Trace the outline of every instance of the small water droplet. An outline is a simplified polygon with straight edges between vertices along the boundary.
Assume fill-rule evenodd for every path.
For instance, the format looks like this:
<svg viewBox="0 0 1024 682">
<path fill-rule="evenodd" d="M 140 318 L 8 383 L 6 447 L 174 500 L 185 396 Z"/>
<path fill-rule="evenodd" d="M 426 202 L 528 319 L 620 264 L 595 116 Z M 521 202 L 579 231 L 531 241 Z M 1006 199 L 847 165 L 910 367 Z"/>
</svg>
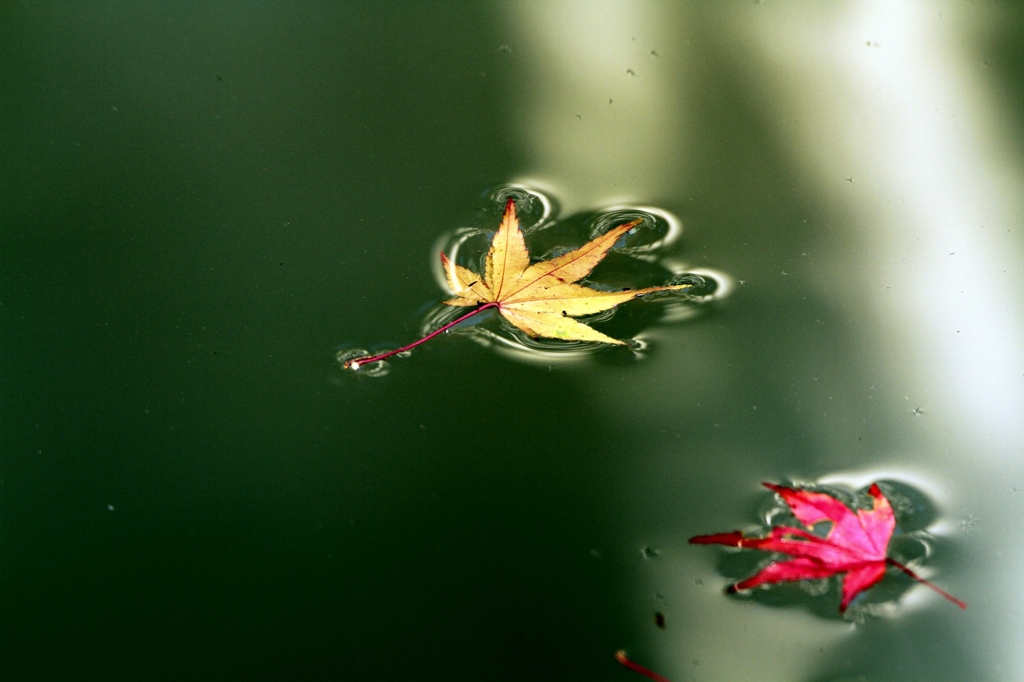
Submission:
<svg viewBox="0 0 1024 682">
<path fill-rule="evenodd" d="M 114 511 L 115 509 L 114 505 L 110 504 L 108 504 L 107 507 L 108 511 Z"/>
<path fill-rule="evenodd" d="M 641 555 L 646 559 L 652 559 L 657 558 L 661 554 L 660 550 L 649 546 L 646 546 L 641 549 Z"/>
</svg>

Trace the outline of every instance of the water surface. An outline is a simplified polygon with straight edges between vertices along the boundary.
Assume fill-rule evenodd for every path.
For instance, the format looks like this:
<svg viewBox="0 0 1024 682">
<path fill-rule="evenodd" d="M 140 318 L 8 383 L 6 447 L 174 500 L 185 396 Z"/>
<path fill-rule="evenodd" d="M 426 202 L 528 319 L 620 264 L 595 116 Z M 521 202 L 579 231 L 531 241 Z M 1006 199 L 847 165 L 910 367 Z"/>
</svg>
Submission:
<svg viewBox="0 0 1024 682">
<path fill-rule="evenodd" d="M 614 662 L 616 649 L 674 680 L 1019 680 L 1021 554 L 1013 541 L 1024 517 L 1021 188 L 1021 14 L 998 5 L 569 3 L 225 5 L 7 3 L 0 10 L 0 150 L 1 366 L 0 464 L 0 653 L 12 678 L 640 679 Z M 350 377 L 334 360 L 339 347 L 392 348 L 416 339 L 444 296 L 434 262 L 460 229 L 494 230 L 498 187 L 534 191 L 552 231 L 530 235 L 544 252 L 577 245 L 610 217 L 637 210 L 680 227 L 657 251 L 627 250 L 604 273 L 608 283 L 702 272 L 728 293 L 666 313 L 656 301 L 628 303 L 601 328 L 643 342 L 642 352 L 599 349 L 568 362 L 560 349 L 514 348 L 498 320 L 432 340 L 378 378 Z M 853 493 L 878 480 L 902 496 L 900 548 L 921 572 L 970 604 L 964 612 L 894 572 L 840 618 L 834 581 L 727 596 L 723 588 L 757 561 L 685 543 L 692 534 L 763 528 L 778 507 L 760 481 L 829 485 Z"/>
</svg>

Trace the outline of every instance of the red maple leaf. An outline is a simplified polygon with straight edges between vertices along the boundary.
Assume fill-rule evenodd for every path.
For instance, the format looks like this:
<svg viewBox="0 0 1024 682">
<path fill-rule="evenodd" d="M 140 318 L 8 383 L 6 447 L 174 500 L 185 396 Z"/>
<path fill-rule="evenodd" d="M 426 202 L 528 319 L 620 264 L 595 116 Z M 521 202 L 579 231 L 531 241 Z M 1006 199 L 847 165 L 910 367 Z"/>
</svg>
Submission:
<svg viewBox="0 0 1024 682">
<path fill-rule="evenodd" d="M 856 596 L 882 580 L 888 565 L 897 568 L 915 580 L 928 586 L 962 608 L 966 608 L 966 604 L 913 572 L 901 563 L 887 557 L 887 546 L 895 528 L 895 517 L 889 502 L 875 483 L 867 490 L 873 501 L 873 508 L 853 511 L 840 501 L 830 495 L 764 483 L 763 485 L 781 496 L 796 517 L 807 529 L 784 526 L 773 527 L 769 535 L 763 538 L 747 537 L 739 532 L 694 536 L 688 542 L 695 544 L 716 544 L 778 552 L 796 558 L 771 563 L 754 576 L 730 586 L 730 592 L 752 588 L 762 584 L 807 579 L 817 579 L 843 574 L 840 612 L 844 612 Z M 806 530 L 825 520 L 833 524 L 824 538 Z"/>
</svg>

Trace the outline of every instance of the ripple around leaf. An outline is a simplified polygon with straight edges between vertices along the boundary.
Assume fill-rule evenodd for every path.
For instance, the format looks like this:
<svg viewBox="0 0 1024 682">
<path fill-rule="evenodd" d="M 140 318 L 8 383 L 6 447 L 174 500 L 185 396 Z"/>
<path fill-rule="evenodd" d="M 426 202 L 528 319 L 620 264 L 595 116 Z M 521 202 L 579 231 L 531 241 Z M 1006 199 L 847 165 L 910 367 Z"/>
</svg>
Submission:
<svg viewBox="0 0 1024 682">
<path fill-rule="evenodd" d="M 455 294 L 449 287 L 439 254 L 444 253 L 454 262 L 469 268 L 475 272 L 482 272 L 483 268 L 484 255 L 488 247 L 488 234 L 485 229 L 474 227 L 461 227 L 442 234 L 432 245 L 430 262 L 432 274 L 439 287 L 449 295 Z"/>
<path fill-rule="evenodd" d="M 348 369 L 343 369 L 346 374 L 355 375 L 360 377 L 375 378 L 387 375 L 390 370 L 390 366 L 387 361 L 380 361 L 363 365 L 355 364 Z M 371 354 L 368 350 L 360 348 L 350 348 L 339 350 L 336 355 L 336 359 L 342 369 L 347 361 L 355 358 L 364 357 Z"/>
<path fill-rule="evenodd" d="M 503 208 L 508 199 L 513 199 L 516 203 L 517 213 L 524 233 L 528 233 L 532 230 L 548 225 L 558 213 L 558 206 L 556 201 L 546 194 L 536 189 L 520 184 L 507 184 L 493 188 L 484 195 L 497 206 Z"/>
<path fill-rule="evenodd" d="M 643 206 L 634 207 L 626 206 L 615 206 L 604 210 L 589 220 L 589 238 L 592 239 L 606 232 L 613 227 L 636 220 L 642 221 L 623 238 L 623 243 L 617 247 L 618 252 L 636 254 L 662 250 L 674 244 L 680 237 L 683 231 L 682 221 L 672 213 L 659 208 Z"/>
<path fill-rule="evenodd" d="M 765 605 L 786 606 L 801 603 L 819 616 L 831 620 L 842 618 L 862 624 L 871 618 L 895 616 L 899 611 L 894 606 L 915 584 L 909 579 L 892 571 L 891 575 L 857 598 L 844 617 L 835 611 L 833 601 L 838 601 L 839 583 L 835 577 L 821 581 L 801 581 L 795 586 L 785 583 L 751 591 L 749 597 Z M 919 570 L 918 566 L 933 555 L 936 539 L 921 527 L 933 519 L 934 505 L 923 492 L 904 482 L 879 478 L 879 484 L 896 513 L 897 527 L 889 543 L 889 557 Z M 776 496 L 759 494 L 760 500 L 756 514 L 761 520 L 762 528 L 745 528 L 744 532 L 751 535 L 764 536 L 772 526 L 784 525 L 800 527 L 800 523 L 787 505 Z M 859 489 L 839 483 L 821 484 L 794 482 L 793 487 L 829 494 L 854 509 L 868 509 L 872 503 L 865 486 Z M 720 557 L 720 569 L 725 576 L 737 579 L 747 577 L 771 562 L 763 556 L 741 552 L 734 552 Z M 809 597 L 823 595 L 831 590 L 836 592 L 835 600 L 810 600 Z M 823 522 L 814 528 L 814 533 L 824 535 L 831 525 Z"/>
<path fill-rule="evenodd" d="M 509 197 L 517 201 L 517 212 L 523 222 L 526 241 L 534 260 L 545 260 L 578 247 L 615 226 L 638 219 L 642 222 L 625 236 L 583 284 L 602 291 L 670 284 L 692 284 L 691 290 L 646 296 L 625 306 L 655 306 L 643 313 L 630 315 L 621 338 L 629 345 L 629 362 L 646 357 L 651 351 L 639 337 L 646 324 L 678 323 L 700 315 L 705 305 L 725 298 L 734 290 L 732 277 L 711 268 L 691 268 L 685 263 L 665 256 L 663 252 L 680 238 L 683 230 L 682 221 L 666 210 L 645 206 L 614 206 L 589 215 L 579 214 L 556 220 L 559 203 L 546 193 L 526 185 L 508 184 L 489 189 L 484 195 L 489 205 L 480 213 L 481 226 L 461 226 L 442 235 L 431 247 L 430 262 L 435 280 L 443 291 L 450 293 L 438 254 L 443 251 L 452 261 L 481 274 L 494 226 L 493 217 L 500 214 Z M 533 338 L 488 314 L 449 331 L 466 335 L 508 357 L 537 364 L 579 362 L 598 354 L 611 359 L 625 349 L 602 344 Z M 426 335 L 467 311 L 442 305 L 428 313 L 420 330 Z M 581 321 L 601 324 L 615 317 L 617 308 Z"/>
<path fill-rule="evenodd" d="M 484 347 L 492 348 L 504 356 L 538 365 L 565 364 L 576 364 L 599 355 L 621 355 L 627 350 L 632 360 L 643 359 L 650 347 L 650 342 L 642 338 L 624 338 L 627 348 L 600 343 L 539 338 L 534 338 L 505 322 L 496 312 L 486 312 L 453 328 L 446 333 L 465 336 Z M 438 304 L 427 313 L 418 331 L 423 337 L 465 313 L 465 309 Z M 614 311 L 606 311 L 600 314 L 584 318 L 588 323 L 613 317 Z"/>
<path fill-rule="evenodd" d="M 735 282 L 732 277 L 717 269 L 698 267 L 687 267 L 682 264 L 676 263 L 668 259 L 662 259 L 661 264 L 674 272 L 679 273 L 667 282 L 671 284 L 684 283 L 690 283 L 694 286 L 686 292 L 694 300 L 704 303 L 714 301 L 719 301 L 731 295 L 735 287 Z"/>
<path fill-rule="evenodd" d="M 547 339 L 535 339 L 506 323 L 496 313 L 488 312 L 451 329 L 448 333 L 467 336 L 482 346 L 492 348 L 504 355 L 536 364 L 575 362 L 608 348 L 605 344 Z M 440 305 L 429 311 L 420 329 L 421 336 L 428 334 L 464 313 L 466 309 Z"/>
<path fill-rule="evenodd" d="M 571 364 L 578 364 L 605 350 L 606 346 L 602 344 L 573 341 L 560 342 L 556 340 L 536 339 L 511 328 L 510 325 L 502 324 L 502 329 L 498 332 L 487 329 L 479 329 L 474 336 L 474 340 L 506 357 L 536 365 Z"/>
<path fill-rule="evenodd" d="M 440 328 L 466 313 L 467 308 L 456 307 L 438 304 L 427 313 L 419 329 L 420 336 L 425 336 Z M 478 326 L 495 316 L 493 311 L 485 311 L 479 315 L 448 330 L 445 334 L 469 334 Z"/>
</svg>

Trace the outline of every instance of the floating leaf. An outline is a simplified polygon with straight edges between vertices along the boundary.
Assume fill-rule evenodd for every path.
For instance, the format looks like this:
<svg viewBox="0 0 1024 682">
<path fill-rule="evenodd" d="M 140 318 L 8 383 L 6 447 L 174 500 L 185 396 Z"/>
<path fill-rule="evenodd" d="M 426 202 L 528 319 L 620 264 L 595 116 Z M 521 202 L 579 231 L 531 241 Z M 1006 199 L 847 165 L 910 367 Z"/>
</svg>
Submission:
<svg viewBox="0 0 1024 682">
<path fill-rule="evenodd" d="M 677 291 L 692 287 L 690 283 L 615 291 L 600 291 L 576 283 L 597 266 L 621 236 L 642 221 L 636 220 L 614 227 L 581 247 L 548 260 L 532 263 L 517 217 L 514 200 L 509 199 L 500 225 L 493 238 L 485 260 L 484 274 L 480 274 L 454 263 L 442 252 L 441 259 L 449 286 L 456 296 L 443 302 L 452 306 L 477 306 L 473 310 L 417 341 L 402 348 L 377 355 L 352 358 L 344 363 L 343 368 L 357 370 L 362 366 L 413 348 L 469 318 L 493 307 L 510 323 L 533 337 L 555 338 L 570 341 L 589 341 L 620 345 L 625 342 L 610 337 L 572 318 L 606 311 L 636 297 L 660 291 Z"/>
<path fill-rule="evenodd" d="M 826 578 L 835 575 L 843 575 L 840 611 L 844 612 L 856 596 L 882 580 L 888 565 L 896 567 L 915 580 L 928 586 L 963 609 L 966 604 L 919 576 L 902 564 L 887 557 L 888 544 L 895 528 L 895 517 L 889 502 L 875 483 L 867 491 L 873 502 L 872 510 L 860 509 L 855 512 L 830 495 L 764 483 L 765 487 L 779 494 L 806 529 L 776 525 L 765 538 L 747 537 L 740 531 L 691 537 L 689 542 L 693 544 L 716 544 L 778 552 L 796 558 L 771 563 L 754 576 L 730 586 L 730 591 L 745 590 L 767 583 Z M 808 531 L 820 522 L 832 522 L 825 538 Z"/>
</svg>

